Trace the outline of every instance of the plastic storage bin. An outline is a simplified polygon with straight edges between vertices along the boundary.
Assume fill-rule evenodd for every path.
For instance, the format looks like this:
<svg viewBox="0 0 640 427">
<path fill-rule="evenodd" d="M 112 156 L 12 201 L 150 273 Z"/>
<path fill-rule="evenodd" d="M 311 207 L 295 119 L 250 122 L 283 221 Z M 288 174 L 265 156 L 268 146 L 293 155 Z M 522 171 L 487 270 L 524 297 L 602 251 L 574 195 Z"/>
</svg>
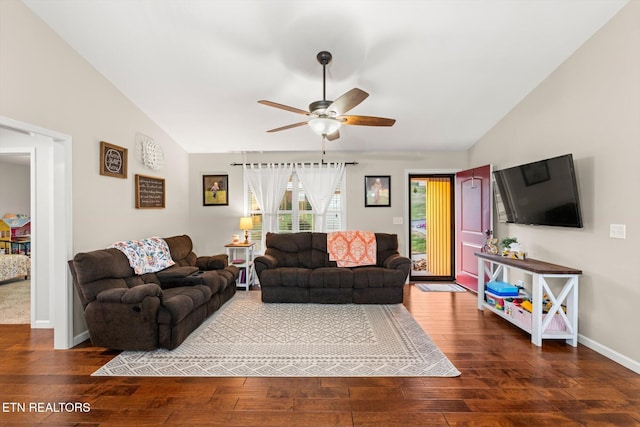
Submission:
<svg viewBox="0 0 640 427">
<path fill-rule="evenodd" d="M 515 303 L 506 301 L 504 307 L 505 314 L 513 319 L 515 322 L 530 331 L 532 327 L 532 314 Z M 567 330 L 564 321 L 560 315 L 554 314 L 552 320 L 545 331 L 559 331 L 563 332 Z M 543 314 L 543 322 L 546 320 L 547 314 Z"/>
</svg>

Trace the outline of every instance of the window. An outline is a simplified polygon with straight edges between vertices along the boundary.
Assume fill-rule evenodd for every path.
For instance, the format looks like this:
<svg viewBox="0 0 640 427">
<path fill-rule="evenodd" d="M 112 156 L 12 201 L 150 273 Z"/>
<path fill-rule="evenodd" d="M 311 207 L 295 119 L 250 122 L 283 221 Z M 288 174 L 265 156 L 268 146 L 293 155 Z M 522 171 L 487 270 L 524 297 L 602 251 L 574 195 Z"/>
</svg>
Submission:
<svg viewBox="0 0 640 427">
<path fill-rule="evenodd" d="M 294 171 L 289 180 L 286 191 L 281 201 L 278 212 L 278 233 L 288 233 L 308 231 L 316 231 L 316 214 L 307 198 L 302 184 Z M 344 178 L 337 186 L 326 214 L 326 232 L 343 230 L 346 217 L 343 197 L 344 196 Z M 249 183 L 245 179 L 245 198 L 247 202 L 246 213 L 253 218 L 253 228 L 250 232 L 250 239 L 256 243 L 256 252 L 262 252 L 261 244 L 262 234 L 262 213 Z"/>
</svg>

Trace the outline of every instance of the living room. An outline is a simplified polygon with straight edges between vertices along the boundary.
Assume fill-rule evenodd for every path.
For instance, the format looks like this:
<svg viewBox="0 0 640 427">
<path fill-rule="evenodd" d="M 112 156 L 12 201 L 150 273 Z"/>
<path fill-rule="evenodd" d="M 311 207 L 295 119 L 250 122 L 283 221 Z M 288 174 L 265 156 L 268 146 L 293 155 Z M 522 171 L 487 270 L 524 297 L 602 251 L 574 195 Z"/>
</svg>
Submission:
<svg viewBox="0 0 640 427">
<path fill-rule="evenodd" d="M 602 27 L 467 150 L 451 151 L 370 152 L 366 150 L 342 151 L 326 150 L 330 161 L 358 161 L 358 165 L 347 167 L 347 228 L 368 228 L 399 235 L 401 249 L 407 246 L 405 227 L 393 222 L 394 217 L 406 218 L 404 203 L 406 171 L 461 170 L 490 163 L 497 169 L 572 152 L 577 172 L 585 225 L 580 230 L 496 224 L 495 236 L 515 235 L 524 244 L 532 257 L 581 269 L 579 336 L 580 343 L 639 374 L 640 370 L 640 343 L 636 338 L 634 308 L 640 297 L 633 270 L 635 225 L 640 225 L 640 201 L 635 197 L 637 180 L 631 166 L 640 153 L 640 59 L 637 54 L 640 49 L 640 2 L 628 2 Z M 244 210 L 242 168 L 230 165 L 235 162 L 320 161 L 320 149 L 295 152 L 189 153 L 20 1 L 6 0 L 0 2 L 0 115 L 4 126 L 19 130 L 21 124 L 52 131 L 52 139 L 62 143 L 67 171 L 72 194 L 68 219 L 68 243 L 61 250 L 63 264 L 54 271 L 69 280 L 65 262 L 74 253 L 102 248 L 115 241 L 159 235 L 190 234 L 199 253 L 220 253 L 233 234 L 239 234 L 238 222 Z M 165 166 L 158 174 L 166 180 L 167 204 L 163 210 L 143 210 L 134 208 L 133 174 L 151 174 L 135 157 L 135 134 L 151 135 L 164 150 Z M 99 141 L 107 141 L 130 149 L 128 179 L 107 178 L 98 174 Z M 391 175 L 394 201 L 389 208 L 364 208 L 362 177 L 377 174 Z M 202 207 L 202 174 L 228 174 L 231 191 L 228 207 Z M 47 303 L 48 295 L 60 296 L 46 282 L 36 315 L 36 324 L 49 327 L 58 325 L 54 312 L 60 305 Z M 85 331 L 79 308 L 74 306 L 69 338 L 58 348 L 72 347 Z M 609 238 L 610 224 L 626 224 L 626 240 Z M 2 133 L 0 147 L 33 146 L 32 141 L 17 143 Z M 48 277 L 51 265 L 37 265 L 39 277 Z M 43 145 L 37 145 L 34 156 L 48 155 Z M 212 135 L 212 143 L 223 145 L 231 142 Z"/>
</svg>

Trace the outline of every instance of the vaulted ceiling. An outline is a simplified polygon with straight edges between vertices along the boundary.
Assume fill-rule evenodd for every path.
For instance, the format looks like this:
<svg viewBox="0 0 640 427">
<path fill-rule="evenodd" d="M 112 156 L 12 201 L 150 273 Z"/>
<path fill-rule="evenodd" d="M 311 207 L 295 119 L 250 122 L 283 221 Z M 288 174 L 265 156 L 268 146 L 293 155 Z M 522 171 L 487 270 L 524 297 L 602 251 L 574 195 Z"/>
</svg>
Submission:
<svg viewBox="0 0 640 427">
<path fill-rule="evenodd" d="M 268 134 L 266 130 L 302 121 L 306 116 L 256 103 L 264 99 L 306 110 L 311 102 L 322 99 L 322 69 L 315 57 L 320 50 L 331 51 L 334 60 L 327 66 L 327 99 L 332 100 L 353 87 L 359 87 L 371 95 L 349 113 L 394 118 L 398 122 L 392 127 L 342 126 L 340 139 L 327 143 L 328 150 L 412 151 L 465 150 L 476 142 L 626 4 L 629 0 L 299 0 L 24 0 L 25 4 L 176 141 L 191 153 L 254 151 L 299 151 L 318 150 L 322 140 L 306 126 Z"/>
</svg>

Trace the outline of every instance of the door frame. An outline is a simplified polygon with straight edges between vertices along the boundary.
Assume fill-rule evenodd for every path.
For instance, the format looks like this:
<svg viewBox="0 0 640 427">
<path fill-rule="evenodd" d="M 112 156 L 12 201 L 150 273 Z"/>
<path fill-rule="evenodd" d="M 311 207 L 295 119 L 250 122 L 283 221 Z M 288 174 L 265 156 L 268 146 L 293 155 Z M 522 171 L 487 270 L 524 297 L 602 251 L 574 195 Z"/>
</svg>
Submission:
<svg viewBox="0 0 640 427">
<path fill-rule="evenodd" d="M 410 175 L 433 175 L 444 174 L 454 175 L 458 172 L 465 169 L 457 168 L 455 169 L 404 169 L 404 191 L 408 191 L 410 183 Z M 409 201 L 405 199 L 409 196 L 405 193 L 403 196 L 405 197 L 404 210 L 404 222 L 403 233 L 405 244 L 405 253 L 409 259 L 411 257 L 411 236 L 408 230 L 407 224 L 409 223 L 410 219 Z M 455 232 L 452 230 L 453 235 L 455 245 Z M 452 273 L 455 278 L 455 267 Z M 453 254 L 455 258 L 455 246 Z M 454 268 L 455 266 L 455 260 L 454 262 Z"/>
<path fill-rule="evenodd" d="M 451 237 L 450 258 L 450 272 L 449 276 L 426 276 L 422 279 L 412 275 L 410 268 L 409 281 L 432 281 L 451 282 L 455 280 L 456 264 L 455 249 L 456 245 L 455 236 L 455 193 L 456 173 L 449 172 L 445 173 L 441 172 L 435 173 L 413 173 L 411 172 L 407 174 L 407 182 L 406 191 L 411 191 L 410 182 L 411 178 L 422 177 L 426 178 L 433 177 L 449 178 L 451 187 L 450 190 L 450 217 L 451 223 L 449 229 L 449 233 Z M 406 206 L 407 212 L 407 226 L 405 232 L 408 233 L 407 242 L 407 256 L 411 259 L 411 227 L 410 223 L 412 219 L 411 214 L 410 204 L 411 195 L 407 194 Z"/>
<path fill-rule="evenodd" d="M 465 167 L 467 168 L 443 169 L 404 169 L 404 185 L 405 191 L 408 191 L 410 181 L 409 179 L 410 175 L 418 175 L 422 174 L 427 175 L 431 174 L 435 175 L 440 174 L 456 174 L 463 171 L 469 170 L 474 168 Z M 410 254 L 411 246 L 409 228 L 405 226 L 403 229 L 403 233 L 405 244 L 405 253 L 410 259 Z M 454 268 L 453 275 L 455 280 L 457 269 L 457 249 L 458 237 L 455 231 L 455 224 L 454 226 L 454 230 L 452 230 L 454 242 L 453 257 L 454 255 Z M 410 220 L 409 202 L 404 202 L 404 221 L 406 225 Z M 492 204 L 490 211 L 490 219 L 491 229 L 494 230 L 494 223 L 493 206 Z M 493 204 L 493 183 L 491 181 L 490 188 L 491 199 L 490 203 Z M 491 172 L 493 171 L 493 164 L 489 164 Z M 455 187 L 454 189 L 454 199 L 456 194 Z M 454 209 L 455 207 L 455 199 L 454 201 Z M 408 196 L 406 193 L 404 197 Z"/>
<path fill-rule="evenodd" d="M 48 252 L 42 255 L 48 259 L 36 258 L 32 270 L 38 270 L 37 262 L 47 266 L 46 273 L 49 278 L 48 319 L 35 322 L 37 326 L 54 328 L 54 349 L 67 349 L 74 346 L 73 325 L 73 297 L 70 274 L 67 267 L 67 260 L 72 257 L 72 142 L 71 136 L 6 117 L 0 115 L 0 127 L 11 131 L 30 136 L 44 136 L 52 141 L 48 170 L 40 167 L 37 157 L 36 143 L 15 147 L 6 147 L 0 150 L 4 152 L 33 152 L 35 156 L 31 160 L 31 168 L 32 186 L 41 172 L 47 170 L 48 188 L 40 190 L 32 187 L 31 204 L 32 214 L 35 210 L 38 198 L 47 197 L 48 202 L 49 229 L 47 233 L 38 232 L 36 223 L 37 238 L 47 242 Z M 34 283 L 39 277 L 35 274 Z M 32 311 L 32 325 L 34 314 Z"/>
</svg>

